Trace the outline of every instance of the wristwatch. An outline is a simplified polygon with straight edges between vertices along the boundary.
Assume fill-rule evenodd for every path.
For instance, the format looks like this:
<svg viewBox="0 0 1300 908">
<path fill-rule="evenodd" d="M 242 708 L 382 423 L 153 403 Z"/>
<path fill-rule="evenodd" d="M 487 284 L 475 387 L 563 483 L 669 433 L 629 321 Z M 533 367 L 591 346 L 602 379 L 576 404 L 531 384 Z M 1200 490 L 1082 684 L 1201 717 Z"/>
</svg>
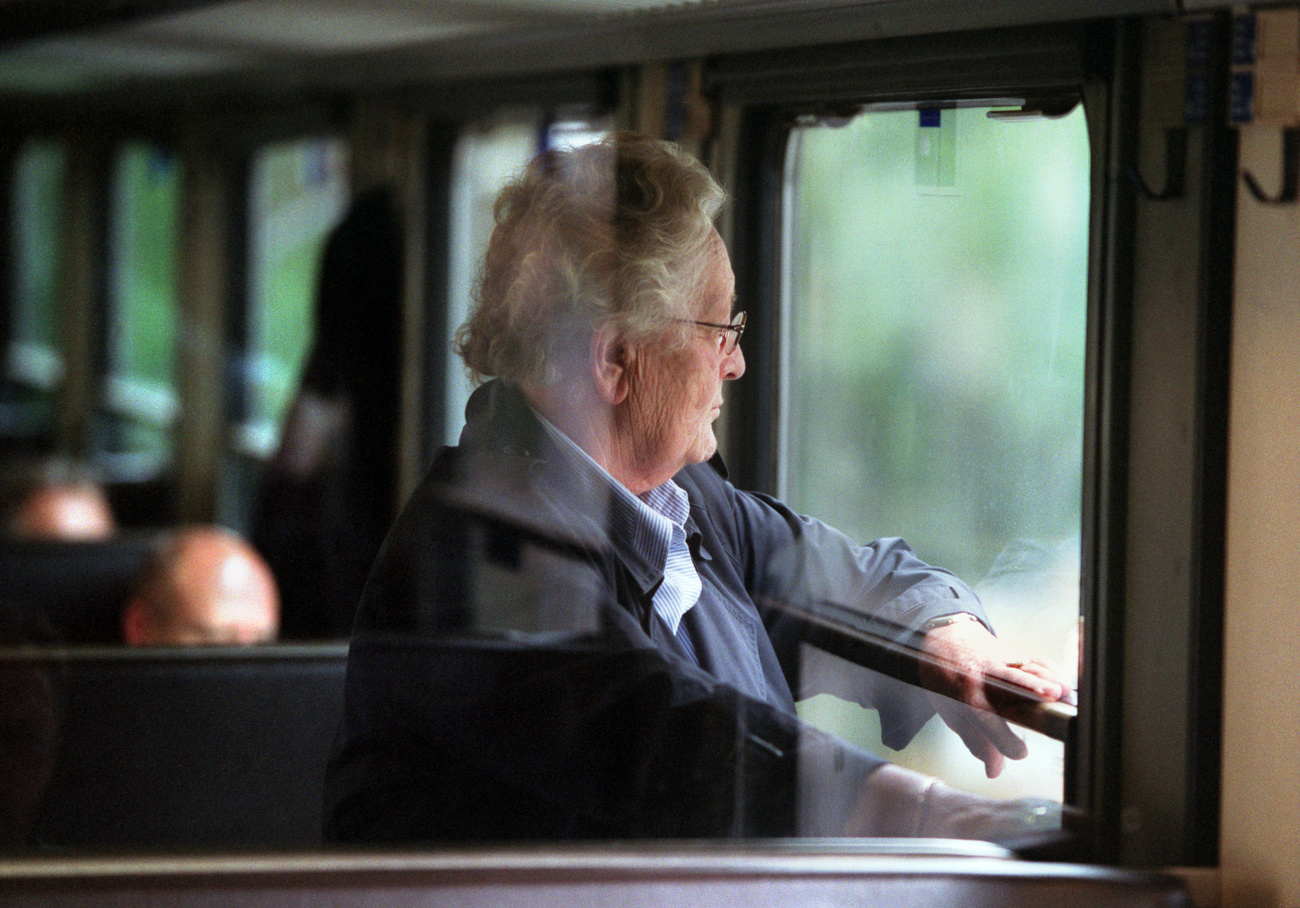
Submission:
<svg viewBox="0 0 1300 908">
<path fill-rule="evenodd" d="M 959 612 L 932 618 L 923 623 L 920 630 L 923 635 L 937 628 L 947 626 L 968 620 L 978 622 L 980 619 L 976 616 L 967 612 Z"/>
</svg>

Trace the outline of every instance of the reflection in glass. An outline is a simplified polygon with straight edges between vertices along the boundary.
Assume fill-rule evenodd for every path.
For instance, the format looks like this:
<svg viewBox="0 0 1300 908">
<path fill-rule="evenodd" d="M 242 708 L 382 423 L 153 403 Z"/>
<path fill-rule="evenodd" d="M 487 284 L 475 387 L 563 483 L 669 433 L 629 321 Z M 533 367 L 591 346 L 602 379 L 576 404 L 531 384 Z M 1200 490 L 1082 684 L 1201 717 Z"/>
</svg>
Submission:
<svg viewBox="0 0 1300 908">
<path fill-rule="evenodd" d="M 604 118 L 578 112 L 563 111 L 553 116 L 540 109 L 506 109 L 467 126 L 456 139 L 451 184 L 449 283 L 446 330 L 448 338 L 469 314 L 481 257 L 493 227 L 493 205 L 500 189 L 521 170 L 536 153 L 547 148 L 571 148 L 599 140 L 609 130 Z M 465 405 L 470 391 L 461 362 L 452 355 L 447 361 L 445 411 L 448 415 L 444 441 L 453 445 L 459 437 Z"/>
<path fill-rule="evenodd" d="M 311 345 L 282 426 L 277 449 L 262 468 L 249 522 L 249 537 L 270 564 L 279 585 L 282 607 L 281 629 L 285 639 L 346 639 L 368 570 L 396 513 L 405 287 L 405 217 L 392 191 L 378 186 L 356 197 L 324 243 L 313 299 Z"/>
<path fill-rule="evenodd" d="M 713 224 L 725 196 L 705 169 L 671 145 L 618 133 L 597 144 L 539 155 L 499 196 L 475 309 L 456 336 L 457 350 L 477 380 L 458 445 L 442 449 L 388 536 L 364 591 L 350 650 L 344 722 L 326 784 L 326 837 L 351 843 L 829 835 L 909 835 L 1011 838 L 1060 824 L 1060 804 L 990 801 L 898 767 L 798 720 L 794 700 L 819 679 L 823 690 L 879 711 L 887 742 L 901 747 L 939 710 L 991 772 L 1024 750 L 1000 719 L 933 703 L 930 690 L 1017 715 L 1022 708 L 1001 685 L 1015 685 L 1021 700 L 1061 698 L 1066 692 L 1052 674 L 987 633 L 983 605 L 956 575 L 924 562 L 899 538 L 862 544 L 770 497 L 743 492 L 727 481 L 712 429 L 728 383 L 745 373 L 745 356 L 696 324 L 728 324 L 735 310 L 734 282 L 726 249 Z M 800 657 L 840 624 L 854 645 L 835 649 L 891 674 L 807 678 Z"/>
<path fill-rule="evenodd" d="M 882 637 L 881 660 L 908 681 L 918 678 L 914 644 L 928 621 L 984 610 L 965 584 L 889 537 L 866 547 L 774 500 L 735 489 L 709 455 L 713 408 L 688 416 L 687 450 L 650 459 L 675 468 L 689 507 L 639 488 L 681 533 L 668 529 L 669 548 L 692 565 L 675 565 L 673 587 L 683 590 L 692 571 L 700 582 L 699 597 L 683 617 L 661 592 L 668 559 L 640 564 L 623 521 L 645 503 L 585 430 L 598 428 L 600 410 L 565 411 L 564 401 L 511 373 L 475 389 L 461 448 L 443 451 L 389 538 L 368 586 L 349 658 L 342 738 L 328 779 L 324 817 L 331 840 L 355 843 L 820 835 L 970 835 L 1009 840 L 1059 825 L 1059 804 L 988 802 L 883 763 L 880 758 L 799 721 L 793 699 L 809 690 L 801 659 L 816 635 L 808 622 L 846 616 L 864 636 Z M 108 765 L 131 780 L 94 788 L 129 820 L 163 822 L 127 830 L 78 786 L 109 779 L 96 748 L 75 744 L 67 775 L 38 778 L 63 811 L 21 823 L 37 847 L 219 846 L 300 843 L 319 827 L 313 814 L 343 684 L 341 652 L 331 654 L 319 686 L 267 656 L 249 661 L 156 654 L 88 658 L 67 680 L 66 718 L 79 708 L 79 731 L 103 743 L 96 721 L 116 722 L 115 710 L 102 704 L 129 681 L 151 684 L 139 724 L 109 724 L 123 739 Z M 733 303 L 727 257 L 708 215 L 691 236 L 699 267 L 679 269 L 690 288 L 671 297 L 685 309 L 659 313 L 658 330 L 634 335 L 660 383 L 693 377 L 709 390 L 743 371 L 743 347 L 729 352 L 704 333 L 674 325 L 673 318 L 726 323 Z M 932 712 L 926 693 L 898 682 L 845 673 L 825 681 L 832 692 L 881 711 L 890 741 L 906 741 Z M 524 353 L 546 340 L 577 345 L 579 374 L 590 375 L 591 335 L 562 320 L 522 331 Z M 665 384 L 655 403 L 665 417 L 681 416 L 691 387 Z M 149 755 L 156 739 L 160 758 L 199 746 L 199 756 L 181 763 L 193 776 Z M 628 203 L 648 184 L 633 180 L 596 197 Z M 47 725 L 37 721 L 20 733 L 36 748 L 48 743 Z M 605 211 L 593 234 L 625 237 Z M 59 727 L 65 741 L 78 740 L 70 718 Z M 182 703 L 165 698 L 183 690 L 199 700 Z M 611 354 L 630 349 L 631 328 Z M 953 628 L 978 629 L 980 621 L 961 619 Z M 174 737 L 153 739 L 153 721 Z M 220 753 L 208 773 L 199 758 Z M 655 439 L 644 424 L 634 439 Z"/>
</svg>

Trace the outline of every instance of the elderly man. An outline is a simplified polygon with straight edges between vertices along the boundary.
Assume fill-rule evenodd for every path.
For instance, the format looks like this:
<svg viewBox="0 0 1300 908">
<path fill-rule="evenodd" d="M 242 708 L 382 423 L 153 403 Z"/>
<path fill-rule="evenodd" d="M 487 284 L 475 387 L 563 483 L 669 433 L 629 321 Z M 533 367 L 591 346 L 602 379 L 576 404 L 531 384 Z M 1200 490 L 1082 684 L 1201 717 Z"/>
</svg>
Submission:
<svg viewBox="0 0 1300 908">
<path fill-rule="evenodd" d="M 888 764 L 799 723 L 793 708 L 801 640 L 774 606 L 847 608 L 898 641 L 916 640 L 933 659 L 920 678 L 931 691 L 988 708 L 988 677 L 1011 683 L 1051 700 L 1066 693 L 1051 671 L 1007 653 L 988 629 L 977 597 L 953 575 L 924 564 L 898 539 L 862 545 L 768 497 L 739 491 L 727 481 L 713 435 L 726 384 L 745 370 L 732 269 L 713 222 L 724 196 L 704 167 L 670 144 L 619 134 L 593 147 L 541 155 L 499 198 L 476 310 L 458 334 L 459 353 L 482 384 L 470 399 L 460 446 L 442 451 L 390 534 L 363 595 L 350 657 L 347 711 L 327 783 L 327 837 L 356 840 L 413 840 L 841 834 L 1003 835 L 1023 828 L 1019 808 L 985 803 Z M 862 681 L 853 696 L 880 711 L 887 744 L 902 746 L 935 711 L 925 692 L 893 681 Z M 993 776 L 1006 756 L 1023 757 L 1025 745 L 995 716 L 952 703 L 941 712 Z"/>
<path fill-rule="evenodd" d="M 274 641 L 278 633 L 279 601 L 275 580 L 261 556 L 238 535 L 217 526 L 195 526 L 182 529 L 170 536 L 145 566 L 122 615 L 124 642 L 133 646 L 249 645 Z"/>
</svg>

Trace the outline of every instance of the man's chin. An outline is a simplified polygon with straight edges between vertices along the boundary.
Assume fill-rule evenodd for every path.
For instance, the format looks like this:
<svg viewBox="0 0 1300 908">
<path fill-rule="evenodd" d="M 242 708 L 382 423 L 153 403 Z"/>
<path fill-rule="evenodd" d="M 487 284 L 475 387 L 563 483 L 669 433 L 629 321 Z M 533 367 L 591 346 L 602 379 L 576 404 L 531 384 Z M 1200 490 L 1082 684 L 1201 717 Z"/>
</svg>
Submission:
<svg viewBox="0 0 1300 908">
<path fill-rule="evenodd" d="M 697 440 L 690 452 L 689 463 L 702 463 L 709 460 L 717 451 L 717 442 L 711 428 Z"/>
</svg>

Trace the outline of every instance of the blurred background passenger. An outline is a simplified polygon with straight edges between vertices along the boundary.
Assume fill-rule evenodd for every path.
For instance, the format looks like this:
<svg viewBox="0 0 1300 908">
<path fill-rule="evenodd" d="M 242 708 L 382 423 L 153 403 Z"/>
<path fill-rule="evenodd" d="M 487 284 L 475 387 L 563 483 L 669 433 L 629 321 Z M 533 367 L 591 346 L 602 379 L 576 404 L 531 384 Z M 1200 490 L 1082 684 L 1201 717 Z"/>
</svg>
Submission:
<svg viewBox="0 0 1300 908">
<path fill-rule="evenodd" d="M 4 525 L 6 533 L 13 537 L 39 539 L 99 540 L 110 538 L 118 527 L 105 490 L 96 473 L 86 466 L 71 460 L 54 459 L 46 461 L 16 464 L 10 467 L 4 483 Z"/>
<path fill-rule="evenodd" d="M 127 602 L 122 617 L 123 638 L 128 645 L 248 645 L 273 641 L 278 635 L 280 606 L 276 582 L 267 564 L 251 546 L 233 532 L 216 526 L 188 527 L 168 537 L 142 571 L 137 587 Z"/>
<path fill-rule="evenodd" d="M 403 267 L 401 222 L 388 190 L 378 189 L 360 195 L 325 243 L 317 292 L 313 343 L 297 394 L 285 420 L 279 449 L 266 470 L 252 517 L 250 539 L 270 564 L 278 582 L 283 606 L 282 635 L 294 639 L 347 638 L 368 570 L 396 514 L 397 436 L 400 389 Z"/>
</svg>

